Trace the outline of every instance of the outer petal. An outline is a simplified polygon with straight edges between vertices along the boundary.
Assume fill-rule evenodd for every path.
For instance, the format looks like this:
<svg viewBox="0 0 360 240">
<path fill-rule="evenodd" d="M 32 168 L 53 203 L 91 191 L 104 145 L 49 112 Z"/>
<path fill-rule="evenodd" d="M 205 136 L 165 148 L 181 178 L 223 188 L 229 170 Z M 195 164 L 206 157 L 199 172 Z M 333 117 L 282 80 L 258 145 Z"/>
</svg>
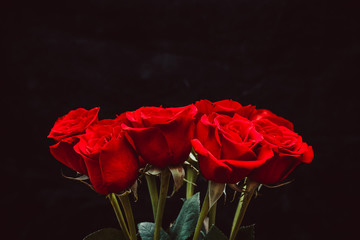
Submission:
<svg viewBox="0 0 360 240">
<path fill-rule="evenodd" d="M 232 100 L 226 99 L 227 100 L 223 100 L 215 102 L 215 106 L 213 111 L 216 112 L 227 115 L 232 116 L 233 116 L 234 113 L 241 108 L 242 108 L 242 106 L 241 104 L 237 102 Z"/>
<path fill-rule="evenodd" d="M 276 151 L 274 157 L 270 159 L 263 165 L 253 171 L 249 176 L 249 178 L 263 184 L 275 184 L 283 180 L 302 162 L 306 162 L 308 163 L 312 161 L 313 157 L 313 151 L 311 145 L 306 152 L 301 156 L 292 156 L 288 155 L 280 154 Z"/>
<path fill-rule="evenodd" d="M 247 176 L 252 170 L 261 166 L 267 162 L 267 161 L 273 157 L 273 153 L 271 147 L 266 145 L 265 145 L 260 148 L 257 158 L 258 159 L 250 160 L 246 158 L 235 160 L 225 160 L 227 159 L 221 160 L 226 164 L 232 169 L 233 169 L 233 172 L 229 179 L 227 183 L 236 183 L 240 181 Z"/>
<path fill-rule="evenodd" d="M 50 146 L 50 151 L 51 153 L 55 158 L 56 159 L 64 164 L 70 168 L 80 173 L 87 175 L 87 170 L 85 164 L 83 160 L 79 154 L 75 152 L 73 148 L 76 143 L 78 139 L 73 137 L 65 140 L 68 140 L 66 141 L 61 141 L 54 145 Z"/>
<path fill-rule="evenodd" d="M 99 109 L 101 109 L 98 107 L 88 110 L 81 108 L 74 110 L 70 111 L 69 113 L 64 116 L 60 117 L 55 123 L 48 136 L 48 137 L 57 140 L 55 141 L 59 141 L 62 139 L 83 133 L 87 127 L 91 125 L 92 123 L 97 121 Z M 65 125 L 70 121 L 77 123 L 70 127 Z"/>
<path fill-rule="evenodd" d="M 302 158 L 302 162 L 307 163 L 311 163 L 314 157 L 314 154 L 312 146 L 309 146 L 306 152 L 303 154 Z"/>
<path fill-rule="evenodd" d="M 259 159 L 255 160 L 230 160 L 224 159 L 220 160 L 216 158 L 202 145 L 198 139 L 193 139 L 192 144 L 196 152 L 198 153 L 200 169 L 202 174 L 206 179 L 211 180 L 218 183 L 236 183 L 240 181 L 248 175 L 251 171 L 253 169 L 260 166 L 266 162 L 272 156 L 272 151 L 266 147 L 261 151 L 259 155 Z"/>
<path fill-rule="evenodd" d="M 174 120 L 168 124 L 160 125 L 158 126 L 161 130 L 166 140 L 170 150 L 172 153 L 173 157 L 168 165 L 176 166 L 183 163 L 187 158 L 191 150 L 191 145 L 190 141 L 194 134 L 195 123 L 194 122 L 194 118 L 197 111 L 196 107 L 193 105 L 188 106 L 185 110 L 176 115 Z"/>
<path fill-rule="evenodd" d="M 274 184 L 279 182 L 286 178 L 301 162 L 299 158 L 297 157 L 286 156 L 280 157 L 277 153 L 277 155 L 266 162 L 265 164 L 251 172 L 248 177 L 253 180 L 263 184 Z"/>
<path fill-rule="evenodd" d="M 259 109 L 253 113 L 250 118 L 250 120 L 254 120 L 254 121 L 262 119 L 267 119 L 276 124 L 280 126 L 284 126 L 293 131 L 294 130 L 293 123 L 292 123 L 284 118 L 281 117 L 276 115 L 270 111 L 265 109 Z"/>
<path fill-rule="evenodd" d="M 122 127 L 124 130 L 130 137 L 132 139 L 137 152 L 144 160 L 150 164 L 160 168 L 166 167 L 173 157 L 170 151 L 165 137 L 160 129 L 152 127 L 148 128 L 133 128 L 129 127 L 122 123 Z"/>
<path fill-rule="evenodd" d="M 250 119 L 250 117 L 253 113 L 254 112 L 256 111 L 255 106 L 251 105 L 246 105 L 248 106 L 244 106 L 236 110 L 236 113 L 243 117 L 248 118 L 246 119 Z"/>
<path fill-rule="evenodd" d="M 94 153 L 87 152 L 86 149 L 86 141 L 83 139 L 84 135 L 74 147 L 74 150 L 81 156 L 86 166 L 88 173 L 89 178 L 91 183 L 96 191 L 101 194 L 105 195 L 109 193 L 106 188 L 104 184 L 102 175 L 99 163 L 99 154 L 98 152 Z"/>
<path fill-rule="evenodd" d="M 96 191 L 101 194 L 105 195 L 109 193 L 109 192 L 104 183 L 103 178 L 98 159 L 91 159 L 84 155 L 82 155 L 83 158 L 85 163 L 88 170 L 88 174 L 90 181 L 92 184 L 95 190 Z"/>
<path fill-rule="evenodd" d="M 205 114 L 197 124 L 194 136 L 194 138 L 199 139 L 203 146 L 210 151 L 212 155 L 219 159 L 221 158 L 221 144 L 218 133 L 218 130 L 216 126 L 208 121 L 208 118 Z"/>
<path fill-rule="evenodd" d="M 212 181 L 220 183 L 224 183 L 229 182 L 232 171 L 232 169 L 227 165 L 217 159 L 202 145 L 198 139 L 193 139 L 191 142 L 194 149 L 198 154 L 199 163 L 201 172 L 205 179 L 212 180 Z"/>
<path fill-rule="evenodd" d="M 203 114 L 209 115 L 213 111 L 214 105 L 211 101 L 207 100 L 200 100 L 195 103 L 195 105 L 198 110 L 198 112 L 196 116 L 196 119 L 199 120 Z"/>
<path fill-rule="evenodd" d="M 130 187 L 134 183 L 138 176 L 139 163 L 137 157 L 137 155 L 131 146 L 128 142 L 124 136 L 119 138 L 113 139 L 104 146 L 100 153 L 99 159 L 99 163 L 101 170 L 102 175 L 103 183 L 108 191 L 114 193 L 118 193 Z"/>
</svg>

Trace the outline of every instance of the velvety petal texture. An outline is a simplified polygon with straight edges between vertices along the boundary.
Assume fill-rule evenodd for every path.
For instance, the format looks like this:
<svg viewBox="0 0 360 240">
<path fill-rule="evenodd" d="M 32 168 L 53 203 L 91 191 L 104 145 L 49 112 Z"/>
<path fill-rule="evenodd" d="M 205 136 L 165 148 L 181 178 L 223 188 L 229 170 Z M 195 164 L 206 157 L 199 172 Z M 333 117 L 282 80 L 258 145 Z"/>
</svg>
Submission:
<svg viewBox="0 0 360 240">
<path fill-rule="evenodd" d="M 198 154 L 200 169 L 203 176 L 209 180 L 220 183 L 236 183 L 240 181 L 250 173 L 255 168 L 260 166 L 273 156 L 272 147 L 262 144 L 263 138 L 256 130 L 254 124 L 247 119 L 235 113 L 232 117 L 216 113 L 212 113 L 209 115 L 203 115 L 197 124 L 194 138 L 191 143 L 194 149 Z"/>
<path fill-rule="evenodd" d="M 69 113 L 64 116 L 59 118 L 55 123 L 48 136 L 48 137 L 60 142 L 61 139 L 77 135 L 84 133 L 85 129 L 95 122 L 96 122 L 98 118 L 99 106 L 90 110 L 87 110 L 83 108 L 79 108 L 75 110 L 70 111 Z"/>
<path fill-rule="evenodd" d="M 282 125 L 278 125 L 274 123 L 273 119 L 261 118 L 261 119 L 254 121 L 256 128 L 264 137 L 264 142 L 273 148 L 274 157 L 270 159 L 263 165 L 253 170 L 248 177 L 253 180 L 265 184 L 275 184 L 282 181 L 301 163 L 310 163 L 314 157 L 314 155 L 312 147 L 303 142 L 301 136 L 289 129 L 290 126 L 285 127 Z M 282 120 L 280 124 L 285 123 Z"/>
<path fill-rule="evenodd" d="M 212 113 L 216 113 L 229 116 L 231 117 L 236 113 L 239 115 L 248 119 L 252 115 L 255 110 L 255 106 L 250 105 L 244 106 L 243 106 L 239 103 L 236 101 L 229 99 L 225 99 L 227 100 L 216 101 L 218 102 L 212 102 L 208 100 L 201 100 L 196 102 L 195 105 L 198 109 L 198 113 L 196 117 L 196 119 L 200 119 L 205 113 L 205 115 L 209 115 Z"/>
<path fill-rule="evenodd" d="M 66 115 L 58 119 L 55 124 L 48 137 L 54 139 L 58 142 L 50 147 L 50 151 L 55 158 L 70 168 L 80 173 L 88 176 L 95 190 L 101 194 L 118 193 L 131 187 L 137 179 L 139 166 L 138 156 L 134 149 L 125 136 L 125 132 L 121 129 L 122 120 L 127 120 L 119 117 L 115 120 L 111 119 L 98 120 L 98 114 L 99 108 L 95 108 L 88 111 L 81 108 L 76 110 L 71 111 Z"/>
<path fill-rule="evenodd" d="M 194 119 L 198 109 L 193 105 L 183 107 L 175 108 L 149 107 L 143 107 L 133 112 L 128 112 L 126 116 L 129 123 L 122 124 L 122 127 L 131 139 L 137 151 L 144 161 L 159 168 L 163 168 L 167 166 L 177 166 L 183 163 L 187 158 L 191 150 L 191 145 L 190 141 L 193 135 L 195 126 Z"/>
<path fill-rule="evenodd" d="M 286 127 L 291 130 L 295 130 L 294 129 L 293 123 L 292 123 L 284 118 L 280 117 L 268 110 L 264 109 L 258 109 L 256 110 L 255 110 L 250 114 L 249 119 L 253 121 L 257 121 L 262 119 L 266 119 L 274 123 L 279 126 L 283 126 Z"/>
<path fill-rule="evenodd" d="M 55 123 L 48 136 L 56 141 L 55 145 L 50 146 L 50 152 L 56 159 L 64 164 L 70 168 L 82 174 L 87 175 L 87 170 L 85 165 L 80 155 L 74 151 L 73 147 L 79 140 L 79 136 L 85 133 L 86 129 L 90 126 L 98 121 L 98 116 L 99 108 L 97 107 L 90 110 L 87 110 L 83 108 L 79 108 L 71 111 L 67 114 L 59 118 Z"/>
<path fill-rule="evenodd" d="M 74 137 L 70 137 L 63 140 L 51 146 L 50 147 L 50 151 L 53 156 L 59 161 L 68 167 L 82 174 L 88 175 L 87 174 L 87 170 L 84 162 L 80 155 L 75 152 L 73 148 L 75 144 L 79 141 L 78 138 Z"/>
<path fill-rule="evenodd" d="M 124 132 L 121 127 L 121 123 L 113 120 L 106 119 L 98 122 L 87 129 L 86 134 L 80 136 L 80 141 L 74 146 L 74 150 L 82 157 L 88 170 L 88 175 L 93 186 L 96 191 L 102 194 L 114 193 L 118 193 L 131 187 L 137 179 L 139 166 L 138 155 L 126 138 Z"/>
</svg>

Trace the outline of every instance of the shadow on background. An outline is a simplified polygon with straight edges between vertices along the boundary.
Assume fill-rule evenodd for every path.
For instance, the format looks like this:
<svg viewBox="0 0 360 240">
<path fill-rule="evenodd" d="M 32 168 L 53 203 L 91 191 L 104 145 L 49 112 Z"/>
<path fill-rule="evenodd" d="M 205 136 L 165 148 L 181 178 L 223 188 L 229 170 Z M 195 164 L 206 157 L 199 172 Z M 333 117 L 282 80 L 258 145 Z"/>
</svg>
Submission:
<svg viewBox="0 0 360 240">
<path fill-rule="evenodd" d="M 2 158 L 3 165 L 1 206 L 5 208 L 6 239 L 81 239 L 90 232 L 109 226 L 117 227 L 115 216 L 107 200 L 81 184 L 72 182 L 61 177 L 61 170 L 69 171 L 49 154 L 48 146 L 52 143 L 45 138 L 57 118 L 78 107 L 90 108 L 100 106 L 100 118 L 111 118 L 118 114 L 144 106 L 182 106 L 205 98 L 213 101 L 231 98 L 245 105 L 250 104 L 269 109 L 293 122 L 298 133 L 314 148 L 315 158 L 312 164 L 300 166 L 289 178 L 296 180 L 291 184 L 278 189 L 261 189 L 262 194 L 252 202 L 245 218 L 245 224 L 256 223 L 256 240 L 323 239 L 346 239 L 352 236 L 358 221 L 352 221 L 359 194 L 353 186 L 359 170 L 358 156 L 355 152 L 359 145 L 358 89 L 355 84 L 359 74 L 359 25 L 355 6 L 323 1 L 135 1 L 93 1 L 29 2 L 5 7 L 3 45 L 6 61 L 5 75 L 2 80 L 6 91 L 2 96 L 2 103 L 6 146 Z M 145 183 L 140 188 L 140 200 L 133 204 L 136 221 L 153 221 Z M 236 203 L 229 203 L 233 192 L 229 191 L 226 204 L 219 204 L 217 225 L 225 232 L 229 232 Z M 180 208 L 184 189 L 167 202 L 165 223 L 173 221 Z"/>
</svg>

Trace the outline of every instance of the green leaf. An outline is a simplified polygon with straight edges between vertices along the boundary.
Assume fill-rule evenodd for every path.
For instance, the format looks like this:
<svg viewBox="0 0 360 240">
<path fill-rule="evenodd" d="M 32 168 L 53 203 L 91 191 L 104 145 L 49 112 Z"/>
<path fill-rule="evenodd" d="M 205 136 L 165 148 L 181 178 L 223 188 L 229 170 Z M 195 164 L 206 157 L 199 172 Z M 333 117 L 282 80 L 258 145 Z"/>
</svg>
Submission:
<svg viewBox="0 0 360 240">
<path fill-rule="evenodd" d="M 185 201 L 175 222 L 171 227 L 169 232 L 172 240 L 184 240 L 188 238 L 194 233 L 199 216 L 200 212 L 200 197 L 199 193 L 197 193 Z"/>
<path fill-rule="evenodd" d="M 138 224 L 138 228 L 140 236 L 142 240 L 153 240 L 154 236 L 155 223 L 147 222 L 143 222 Z M 170 238 L 168 234 L 162 229 L 161 228 L 160 235 L 160 240 L 170 240 Z"/>
<path fill-rule="evenodd" d="M 214 225 L 210 228 L 210 229 L 208 233 L 205 237 L 205 240 L 226 240 L 228 239 L 222 231 Z M 239 239 L 241 239 L 240 237 Z"/>
<path fill-rule="evenodd" d="M 240 227 L 239 232 L 238 230 L 237 238 L 243 240 L 254 240 L 255 238 L 255 224 L 251 224 L 253 225 L 245 226 Z"/>
<path fill-rule="evenodd" d="M 121 230 L 113 228 L 105 228 L 100 230 L 99 230 L 86 236 L 83 240 L 124 240 L 126 239 L 123 234 Z"/>
</svg>

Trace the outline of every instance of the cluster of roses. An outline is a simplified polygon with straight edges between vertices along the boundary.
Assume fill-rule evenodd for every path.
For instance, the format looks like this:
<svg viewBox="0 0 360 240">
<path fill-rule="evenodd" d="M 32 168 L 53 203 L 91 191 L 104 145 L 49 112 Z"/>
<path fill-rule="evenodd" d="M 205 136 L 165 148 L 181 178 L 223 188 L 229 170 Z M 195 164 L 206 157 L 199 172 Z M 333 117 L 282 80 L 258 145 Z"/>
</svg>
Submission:
<svg viewBox="0 0 360 240">
<path fill-rule="evenodd" d="M 100 194 L 119 193 L 131 187 L 139 176 L 139 169 L 143 168 L 148 165 L 161 169 L 180 166 L 186 161 L 193 147 L 197 155 L 201 174 L 205 178 L 217 183 L 237 183 L 246 177 L 259 183 L 266 184 L 274 184 L 283 180 L 300 162 L 309 163 L 313 160 L 313 151 L 293 129 L 293 124 L 287 120 L 274 114 L 268 110 L 258 109 L 251 105 L 243 106 L 236 101 L 228 100 L 213 102 L 202 100 L 184 107 L 171 108 L 155 107 L 143 107 L 131 112 L 125 112 L 113 119 L 98 120 L 99 107 L 88 110 L 81 108 L 72 111 L 57 120 L 48 137 L 53 139 L 57 142 L 49 148 L 56 159 L 77 172 L 88 176 L 94 189 Z"/>
</svg>

